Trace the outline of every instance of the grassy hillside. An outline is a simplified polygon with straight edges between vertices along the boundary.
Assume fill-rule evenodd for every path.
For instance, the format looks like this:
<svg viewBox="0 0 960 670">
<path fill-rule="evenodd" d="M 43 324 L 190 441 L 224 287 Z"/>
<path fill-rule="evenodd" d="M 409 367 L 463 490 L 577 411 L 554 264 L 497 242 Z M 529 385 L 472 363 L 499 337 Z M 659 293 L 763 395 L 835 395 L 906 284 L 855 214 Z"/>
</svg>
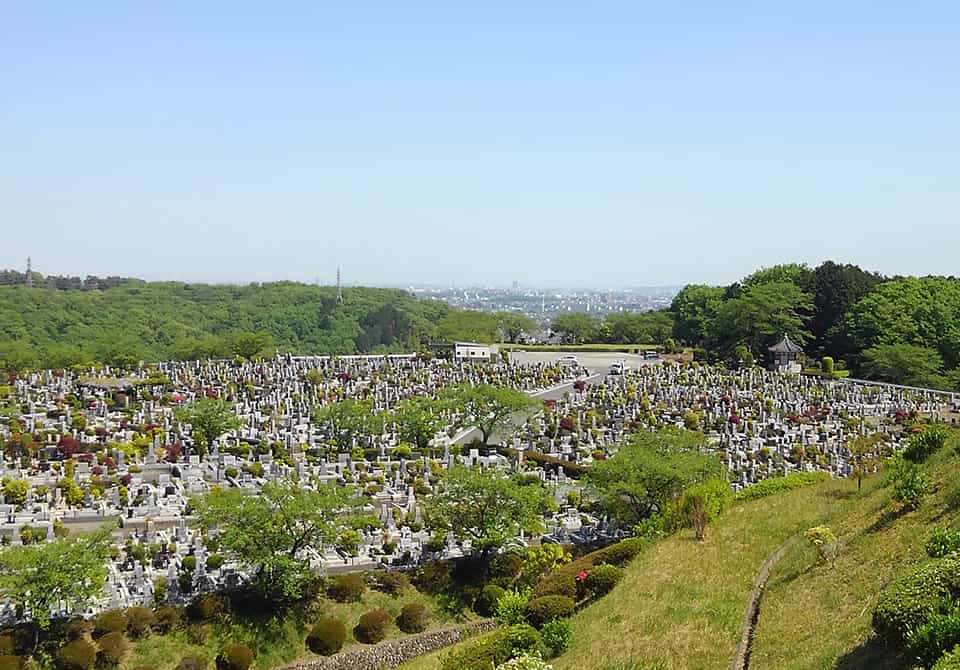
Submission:
<svg viewBox="0 0 960 670">
<path fill-rule="evenodd" d="M 336 302 L 336 288 L 284 282 L 238 286 L 127 281 L 103 290 L 59 290 L 49 287 L 0 286 L 0 366 L 66 365 L 89 360 L 120 362 L 125 360 L 187 358 L 220 353 L 229 348 L 230 335 L 243 331 L 265 335 L 270 347 L 297 353 L 348 353 L 416 348 L 422 336 L 429 336 L 453 310 L 438 301 L 419 300 L 404 291 L 372 288 L 345 288 L 343 304 Z"/>
<path fill-rule="evenodd" d="M 846 500 L 847 514 L 837 515 L 831 526 L 844 546 L 833 568 L 820 564 L 811 546 L 802 544 L 793 548 L 772 573 L 764 599 L 753 646 L 754 668 L 770 667 L 796 669 L 833 668 L 910 668 L 913 664 L 890 650 L 871 642 L 871 616 L 881 589 L 894 577 L 926 558 L 924 542 L 936 527 L 958 527 L 960 512 L 951 502 L 950 484 L 960 477 L 960 460 L 949 445 L 925 464 L 933 491 L 916 511 L 902 514 L 891 500 L 891 491 L 876 478 L 865 484 L 863 493 Z"/>
<path fill-rule="evenodd" d="M 778 545 L 797 532 L 825 521 L 848 505 L 846 498 L 852 483 L 844 481 L 833 481 L 735 506 L 716 522 L 703 542 L 697 542 L 687 530 L 652 546 L 629 566 L 625 579 L 612 593 L 573 616 L 574 646 L 553 663 L 557 670 L 605 670 L 632 662 L 637 668 L 708 669 L 729 667 L 753 579 L 761 563 Z"/>
</svg>

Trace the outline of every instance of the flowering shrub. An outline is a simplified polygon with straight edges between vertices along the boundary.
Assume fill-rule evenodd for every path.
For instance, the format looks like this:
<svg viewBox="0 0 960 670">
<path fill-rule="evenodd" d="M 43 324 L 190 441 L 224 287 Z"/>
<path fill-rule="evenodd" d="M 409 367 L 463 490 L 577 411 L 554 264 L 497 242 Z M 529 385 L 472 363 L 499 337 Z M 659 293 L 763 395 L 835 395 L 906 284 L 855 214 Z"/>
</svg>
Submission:
<svg viewBox="0 0 960 670">
<path fill-rule="evenodd" d="M 497 666 L 497 670 L 552 670 L 552 666 L 543 661 L 538 653 L 535 652 L 531 653 L 526 653 Z"/>
</svg>

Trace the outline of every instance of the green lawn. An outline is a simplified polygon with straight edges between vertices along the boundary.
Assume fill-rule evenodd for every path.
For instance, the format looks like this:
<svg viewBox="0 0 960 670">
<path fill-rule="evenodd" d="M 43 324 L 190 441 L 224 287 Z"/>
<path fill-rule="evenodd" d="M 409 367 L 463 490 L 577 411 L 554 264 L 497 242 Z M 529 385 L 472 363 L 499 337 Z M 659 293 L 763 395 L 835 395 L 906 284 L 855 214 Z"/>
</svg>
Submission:
<svg viewBox="0 0 960 670">
<path fill-rule="evenodd" d="M 612 593 L 573 616 L 574 643 L 572 649 L 553 662 L 556 670 L 606 670 L 613 667 L 659 668 L 666 670 L 720 669 L 729 667 L 737 642 L 739 630 L 754 576 L 765 558 L 781 543 L 799 531 L 818 524 L 844 506 L 843 497 L 855 484 L 844 481 L 832 481 L 739 505 L 726 512 L 708 531 L 706 540 L 698 543 L 689 531 L 677 534 L 651 547 L 628 567 L 625 579 Z M 778 666 L 756 664 L 757 668 Z"/>
<path fill-rule="evenodd" d="M 844 546 L 834 568 L 820 564 L 812 548 L 802 543 L 792 549 L 772 573 L 764 599 L 754 641 L 752 657 L 757 668 L 813 669 L 826 668 L 909 668 L 911 664 L 886 649 L 871 643 L 871 617 L 879 592 L 897 574 L 925 557 L 923 542 L 936 526 L 958 526 L 960 515 L 945 502 L 945 489 L 960 473 L 957 461 L 948 446 L 927 467 L 935 490 L 916 511 L 900 515 L 896 514 L 897 505 L 891 501 L 889 488 L 883 488 L 878 476 L 864 483 L 864 492 L 853 497 L 849 513 L 837 518 L 831 526 Z"/>
</svg>

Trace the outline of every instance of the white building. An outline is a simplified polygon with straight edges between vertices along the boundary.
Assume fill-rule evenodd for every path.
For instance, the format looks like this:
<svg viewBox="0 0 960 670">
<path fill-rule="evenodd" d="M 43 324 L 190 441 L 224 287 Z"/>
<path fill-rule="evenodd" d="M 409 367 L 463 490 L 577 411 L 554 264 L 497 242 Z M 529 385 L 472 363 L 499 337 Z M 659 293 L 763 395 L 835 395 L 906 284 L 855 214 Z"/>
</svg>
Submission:
<svg viewBox="0 0 960 670">
<path fill-rule="evenodd" d="M 456 360 L 465 361 L 488 362 L 496 359 L 499 353 L 499 349 L 497 345 L 493 344 L 485 344 L 466 342 L 456 342 L 454 345 L 454 357 Z"/>
</svg>

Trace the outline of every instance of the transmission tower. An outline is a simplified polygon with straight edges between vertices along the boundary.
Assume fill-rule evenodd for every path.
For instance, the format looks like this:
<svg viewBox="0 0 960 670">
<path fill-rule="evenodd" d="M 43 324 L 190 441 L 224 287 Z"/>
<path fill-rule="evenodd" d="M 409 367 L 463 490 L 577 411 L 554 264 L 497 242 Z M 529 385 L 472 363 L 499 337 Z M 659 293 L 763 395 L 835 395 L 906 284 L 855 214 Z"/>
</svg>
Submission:
<svg viewBox="0 0 960 670">
<path fill-rule="evenodd" d="M 337 303 L 343 303 L 343 299 L 341 279 L 341 272 L 339 266 L 337 269 Z"/>
<path fill-rule="evenodd" d="M 28 288 L 33 288 L 32 267 L 32 262 L 30 257 L 27 258 L 26 274 L 25 283 Z"/>
</svg>

